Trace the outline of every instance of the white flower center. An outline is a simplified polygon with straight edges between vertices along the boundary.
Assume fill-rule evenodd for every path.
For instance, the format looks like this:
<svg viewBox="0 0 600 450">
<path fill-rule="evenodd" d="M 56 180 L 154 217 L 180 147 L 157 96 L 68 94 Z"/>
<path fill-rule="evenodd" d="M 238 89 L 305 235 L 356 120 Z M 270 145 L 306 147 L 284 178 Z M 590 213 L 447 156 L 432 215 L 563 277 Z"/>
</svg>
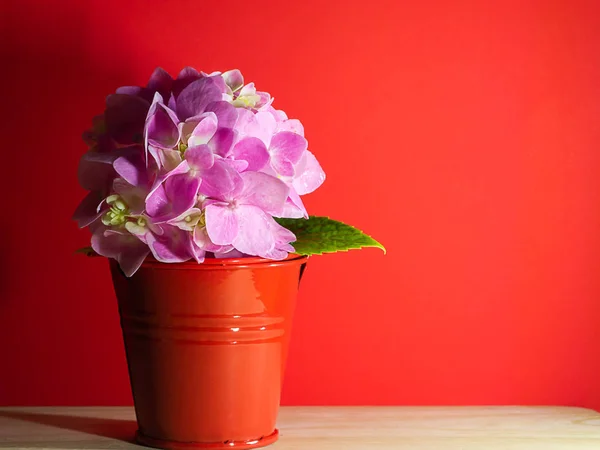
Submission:
<svg viewBox="0 0 600 450">
<path fill-rule="evenodd" d="M 106 202 L 111 208 L 103 215 L 102 220 L 103 224 L 109 226 L 114 226 L 123 225 L 126 221 L 126 219 L 129 214 L 129 210 L 126 204 L 120 196 L 116 195 L 112 195 L 107 197 Z"/>
</svg>

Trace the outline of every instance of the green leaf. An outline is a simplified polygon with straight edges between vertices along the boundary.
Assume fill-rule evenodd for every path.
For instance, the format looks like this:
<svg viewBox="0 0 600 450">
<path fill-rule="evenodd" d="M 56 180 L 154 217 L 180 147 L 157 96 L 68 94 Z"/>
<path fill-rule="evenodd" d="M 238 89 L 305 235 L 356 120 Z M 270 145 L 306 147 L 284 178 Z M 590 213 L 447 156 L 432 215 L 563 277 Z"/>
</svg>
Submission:
<svg viewBox="0 0 600 450">
<path fill-rule="evenodd" d="M 365 247 L 376 247 L 386 252 L 384 246 L 372 238 L 361 231 L 351 226 L 338 221 L 333 220 L 327 217 L 312 216 L 308 219 L 276 219 L 279 224 L 293 232 L 298 239 L 292 244 L 298 254 L 307 255 L 330 253 L 341 251 L 347 251 L 351 249 L 359 249 Z"/>
<path fill-rule="evenodd" d="M 87 256 L 99 256 L 93 249 L 92 247 L 84 247 L 75 251 L 75 254 L 83 254 Z"/>
</svg>

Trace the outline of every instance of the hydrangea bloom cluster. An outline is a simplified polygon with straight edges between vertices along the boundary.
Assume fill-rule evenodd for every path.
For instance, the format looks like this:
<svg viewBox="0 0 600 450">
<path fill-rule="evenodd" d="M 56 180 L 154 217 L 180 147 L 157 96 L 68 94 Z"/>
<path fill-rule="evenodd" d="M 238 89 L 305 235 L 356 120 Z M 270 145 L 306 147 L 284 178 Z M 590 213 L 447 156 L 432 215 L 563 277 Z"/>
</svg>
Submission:
<svg viewBox="0 0 600 450">
<path fill-rule="evenodd" d="M 74 217 L 80 227 L 89 226 L 92 232 L 92 247 L 100 255 L 116 259 L 127 276 L 132 276 L 150 253 L 160 262 L 173 263 L 195 259 L 199 264 L 207 257 L 227 258 L 250 255 L 277 260 L 284 259 L 293 249 L 294 234 L 276 222 L 273 217 L 292 218 L 308 217 L 300 196 L 312 192 L 323 183 L 325 175 L 314 155 L 308 150 L 302 124 L 271 105 L 273 100 L 269 93 L 257 91 L 253 83 L 246 84 L 239 70 L 206 74 L 187 67 L 174 79 L 161 68 L 155 70 L 146 87 L 123 86 L 107 98 L 104 115 L 95 118 L 93 129 L 83 134 L 91 149 L 81 157 L 78 175 L 81 186 L 90 191 L 76 210 Z"/>
</svg>

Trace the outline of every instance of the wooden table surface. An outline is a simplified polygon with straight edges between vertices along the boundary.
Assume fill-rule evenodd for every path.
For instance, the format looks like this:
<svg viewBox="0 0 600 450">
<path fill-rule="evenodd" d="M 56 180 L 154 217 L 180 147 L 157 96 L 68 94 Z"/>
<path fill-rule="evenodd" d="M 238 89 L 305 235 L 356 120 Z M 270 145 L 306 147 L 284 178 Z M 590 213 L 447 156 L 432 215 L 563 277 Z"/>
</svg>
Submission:
<svg viewBox="0 0 600 450">
<path fill-rule="evenodd" d="M 275 450 L 359 450 L 382 449 L 419 450 L 555 450 L 600 449 L 600 413 L 588 409 L 565 407 L 283 407 L 277 424 L 281 433 L 280 440 L 269 448 Z M 131 442 L 136 427 L 133 409 L 126 407 L 56 407 L 52 408 L 0 408 L 0 449 L 142 449 Z"/>
</svg>

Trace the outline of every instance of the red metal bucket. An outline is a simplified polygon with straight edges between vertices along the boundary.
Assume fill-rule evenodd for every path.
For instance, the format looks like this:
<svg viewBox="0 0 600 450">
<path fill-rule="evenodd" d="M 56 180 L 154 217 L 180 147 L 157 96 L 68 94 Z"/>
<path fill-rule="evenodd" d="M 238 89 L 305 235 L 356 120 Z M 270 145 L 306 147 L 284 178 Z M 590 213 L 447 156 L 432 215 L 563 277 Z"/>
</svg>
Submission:
<svg viewBox="0 0 600 450">
<path fill-rule="evenodd" d="M 118 301 L 138 425 L 137 441 L 142 444 L 166 449 L 203 448 L 215 449 L 260 447 L 276 441 L 279 434 L 275 428 L 295 302 L 299 281 L 308 257 L 292 255 L 282 262 L 256 258 L 230 260 L 208 259 L 202 264 L 195 263 L 167 264 L 148 259 L 131 279 L 124 276 L 115 261 L 111 260 L 111 270 Z"/>
</svg>

